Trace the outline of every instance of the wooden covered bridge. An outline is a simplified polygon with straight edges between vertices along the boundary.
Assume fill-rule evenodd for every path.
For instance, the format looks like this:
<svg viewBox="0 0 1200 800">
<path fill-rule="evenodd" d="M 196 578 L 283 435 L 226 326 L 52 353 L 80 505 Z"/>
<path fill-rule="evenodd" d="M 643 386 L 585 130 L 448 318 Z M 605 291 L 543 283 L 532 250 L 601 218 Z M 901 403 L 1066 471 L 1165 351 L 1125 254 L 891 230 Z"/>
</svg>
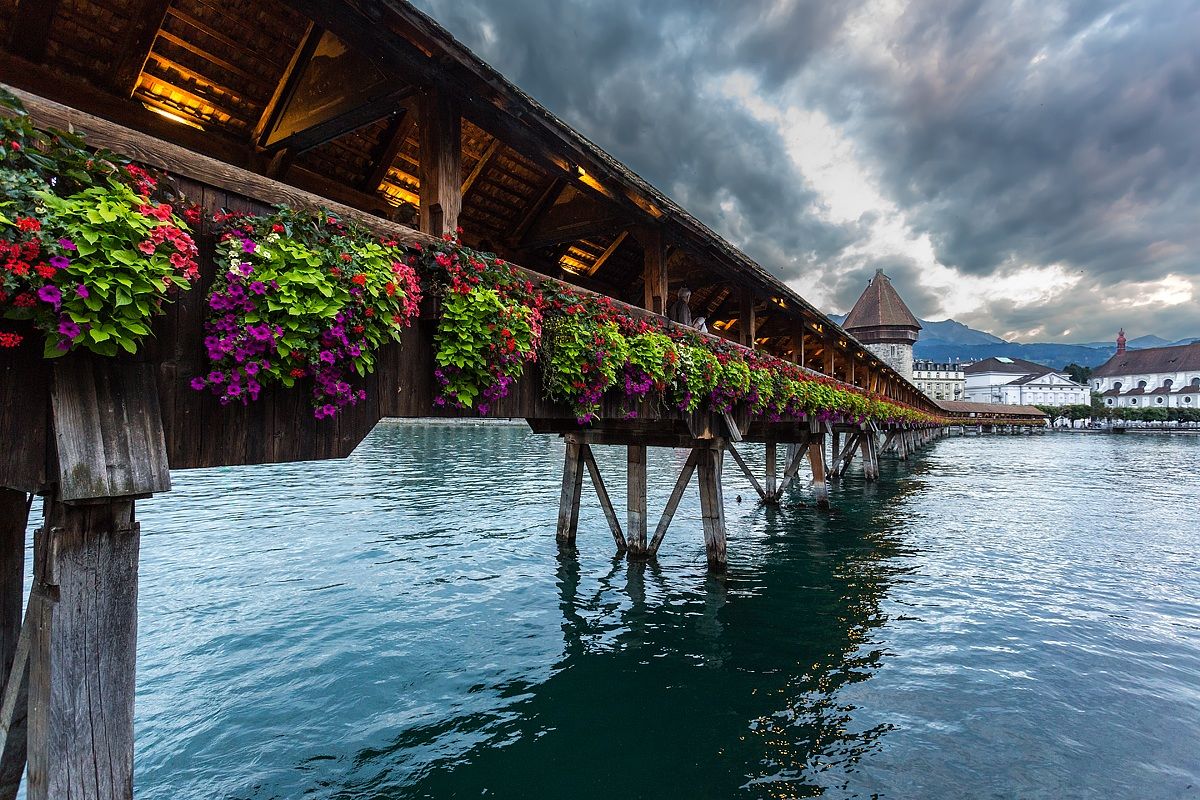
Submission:
<svg viewBox="0 0 1200 800">
<path fill-rule="evenodd" d="M 719 571 L 726 561 L 721 473 L 726 452 L 750 475 L 765 502 L 777 502 L 805 464 L 819 500 L 858 455 L 868 479 L 878 477 L 878 453 L 892 448 L 902 458 L 964 414 L 938 406 L 787 286 L 482 62 L 431 19 L 399 0 L 0 0 L 0 82 L 21 99 L 35 126 L 84 132 L 88 142 L 167 173 L 174 188 L 204 207 L 192 230 L 199 248 L 197 286 L 163 309 L 143 347 L 112 359 L 77 351 L 49 361 L 33 335 L 0 352 L 0 572 L 0 666 L 5 687 L 0 712 L 0 799 L 15 796 L 27 758 L 30 800 L 126 798 L 132 795 L 133 712 L 138 546 L 134 501 L 170 488 L 169 469 L 345 457 L 382 417 L 461 416 L 475 411 L 435 406 L 434 349 L 439 307 L 428 301 L 417 323 L 377 353 L 375 370 L 356 381 L 366 397 L 330 419 L 315 418 L 304 393 L 268 387 L 254 403 L 224 405 L 189 384 L 208 371 L 205 343 L 206 294 L 220 273 L 210 212 L 223 209 L 266 214 L 276 205 L 334 213 L 402 246 L 439 247 L 442 235 L 461 227 L 463 245 L 499 255 L 535 284 L 558 280 L 611 299 L 622 315 L 674 330 L 661 316 L 682 285 L 692 288 L 691 309 L 709 320 L 712 344 L 785 359 L 805 375 L 920 415 L 923 422 L 757 415 L 744 402 L 727 409 L 644 402 L 636 417 L 607 397 L 589 425 L 543 393 L 536 365 L 489 414 L 526 419 L 536 432 L 563 435 L 567 442 L 558 525 L 559 541 L 574 542 L 584 470 L 589 471 L 619 548 L 633 557 L 652 557 L 694 472 L 698 479 L 709 564 Z M 656 529 L 650 530 L 645 487 L 647 446 L 688 447 L 692 453 Z M 613 507 L 590 449 L 599 444 L 627 447 L 629 487 L 624 525 Z M 45 523 L 35 536 L 33 585 L 22 625 L 25 526 L 34 494 L 44 497 Z M 760 482 L 733 446 L 738 442 L 765 442 L 767 470 Z M 1038 414 L 1012 412 L 1007 425 L 1042 424 Z"/>
</svg>

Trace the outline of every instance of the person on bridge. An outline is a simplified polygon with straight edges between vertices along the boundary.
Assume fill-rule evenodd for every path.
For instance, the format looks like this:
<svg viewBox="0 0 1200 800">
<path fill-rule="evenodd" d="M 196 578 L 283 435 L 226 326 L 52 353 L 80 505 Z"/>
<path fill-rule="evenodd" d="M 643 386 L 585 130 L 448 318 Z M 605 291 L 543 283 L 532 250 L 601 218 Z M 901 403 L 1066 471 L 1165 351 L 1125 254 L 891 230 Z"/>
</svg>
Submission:
<svg viewBox="0 0 1200 800">
<path fill-rule="evenodd" d="M 667 309 L 667 317 L 673 321 L 690 327 L 694 327 L 703 332 L 707 332 L 707 326 L 704 317 L 693 319 L 689 303 L 691 291 L 688 287 L 683 286 L 678 290 L 676 299 Z"/>
</svg>

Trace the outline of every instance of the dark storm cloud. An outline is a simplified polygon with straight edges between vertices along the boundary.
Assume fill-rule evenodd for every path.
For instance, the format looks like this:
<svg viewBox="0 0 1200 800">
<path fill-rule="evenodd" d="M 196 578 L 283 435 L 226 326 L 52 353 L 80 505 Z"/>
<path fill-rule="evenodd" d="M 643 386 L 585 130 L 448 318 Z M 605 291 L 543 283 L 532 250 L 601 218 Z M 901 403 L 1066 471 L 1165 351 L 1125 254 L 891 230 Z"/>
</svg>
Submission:
<svg viewBox="0 0 1200 800">
<path fill-rule="evenodd" d="M 787 157 L 782 132 L 712 86 L 731 75 L 748 75 L 768 104 L 817 110 L 841 127 L 871 175 L 917 235 L 928 233 L 940 263 L 967 275 L 994 276 L 1020 265 L 1061 267 L 1082 280 L 1070 294 L 1041 302 L 993 303 L 970 317 L 997 330 L 1073 330 L 1086 338 L 1130 318 L 1146 319 L 1163 336 L 1196 335 L 1195 303 L 1163 309 L 1099 307 L 1124 282 L 1183 275 L 1200 291 L 1200 3 L 1193 0 L 1051 0 L 1037 5 L 1009 0 L 919 0 L 876 32 L 866 46 L 847 43 L 886 11 L 863 2 L 672 0 L 638 4 L 600 0 L 420 0 L 418 4 L 505 75 L 785 279 L 822 272 L 833 304 L 845 311 L 877 264 L 887 269 L 919 315 L 936 311 L 937 299 L 921 283 L 921 266 L 902 253 L 862 251 L 873 217 L 850 223 L 829 223 L 818 194 Z"/>
</svg>

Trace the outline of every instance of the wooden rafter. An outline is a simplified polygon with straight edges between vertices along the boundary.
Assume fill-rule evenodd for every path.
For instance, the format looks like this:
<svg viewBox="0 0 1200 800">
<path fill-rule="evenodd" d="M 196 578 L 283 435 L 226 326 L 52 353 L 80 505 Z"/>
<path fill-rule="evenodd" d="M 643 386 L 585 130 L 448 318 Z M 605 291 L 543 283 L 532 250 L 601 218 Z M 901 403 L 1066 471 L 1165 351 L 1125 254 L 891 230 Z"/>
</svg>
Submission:
<svg viewBox="0 0 1200 800">
<path fill-rule="evenodd" d="M 322 32 L 314 24 L 310 22 L 293 53 L 289 63 L 282 72 L 271 97 L 267 103 L 254 127 L 253 138 L 256 143 L 262 142 L 268 130 L 273 126 L 284 103 L 294 90 L 296 79 L 311 58 Z"/>
<path fill-rule="evenodd" d="M 387 178 L 399 152 L 415 126 L 418 114 L 416 108 L 409 108 L 395 117 L 392 124 L 383 140 L 381 149 L 373 158 L 374 167 L 359 188 L 369 191 L 375 191 Z M 414 187 L 419 185 L 416 176 L 397 169 L 396 171 L 410 178 Z"/>
<path fill-rule="evenodd" d="M 393 117 L 404 111 L 403 103 L 415 94 L 413 87 L 402 87 L 388 92 L 382 96 L 350 109 L 330 119 L 294 133 L 272 144 L 270 149 L 287 149 L 298 153 L 302 153 L 376 122 L 386 117 Z"/>
<path fill-rule="evenodd" d="M 613 240 L 605 250 L 598 256 L 594 262 L 588 269 L 586 274 L 590 276 L 595 275 L 616 251 L 626 239 L 628 235 L 628 231 L 621 231 Z"/>
<path fill-rule="evenodd" d="M 119 46 L 115 51 L 118 59 L 111 74 L 110 84 L 121 97 L 130 98 L 137 87 L 139 77 L 164 21 L 171 0 L 144 0 L 130 9 L 130 23 Z"/>
<path fill-rule="evenodd" d="M 44 57 L 50 29 L 58 4 L 57 0 L 20 0 L 11 18 L 12 22 L 8 40 L 8 49 L 15 54 L 35 62 L 40 62 Z"/>
<path fill-rule="evenodd" d="M 548 179 L 543 190 L 514 229 L 510 237 L 514 245 L 520 242 L 548 208 L 552 206 L 565 187 L 565 181 L 561 178 L 552 178 Z"/>
<path fill-rule="evenodd" d="M 461 192 L 465 197 L 486 168 L 495 155 L 500 146 L 500 140 L 494 137 L 491 142 L 482 154 L 478 158 L 472 170 L 463 182 Z"/>
</svg>

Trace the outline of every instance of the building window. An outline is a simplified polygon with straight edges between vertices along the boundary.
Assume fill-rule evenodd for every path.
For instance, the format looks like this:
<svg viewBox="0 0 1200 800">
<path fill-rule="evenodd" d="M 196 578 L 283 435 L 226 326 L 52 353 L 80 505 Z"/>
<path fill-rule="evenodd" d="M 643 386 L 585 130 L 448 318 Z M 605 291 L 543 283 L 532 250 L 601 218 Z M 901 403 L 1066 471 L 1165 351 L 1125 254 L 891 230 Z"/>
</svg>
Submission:
<svg viewBox="0 0 1200 800">
<path fill-rule="evenodd" d="M 1133 405 L 1137 405 L 1137 399 L 1135 398 L 1130 398 L 1130 404 Z"/>
</svg>

